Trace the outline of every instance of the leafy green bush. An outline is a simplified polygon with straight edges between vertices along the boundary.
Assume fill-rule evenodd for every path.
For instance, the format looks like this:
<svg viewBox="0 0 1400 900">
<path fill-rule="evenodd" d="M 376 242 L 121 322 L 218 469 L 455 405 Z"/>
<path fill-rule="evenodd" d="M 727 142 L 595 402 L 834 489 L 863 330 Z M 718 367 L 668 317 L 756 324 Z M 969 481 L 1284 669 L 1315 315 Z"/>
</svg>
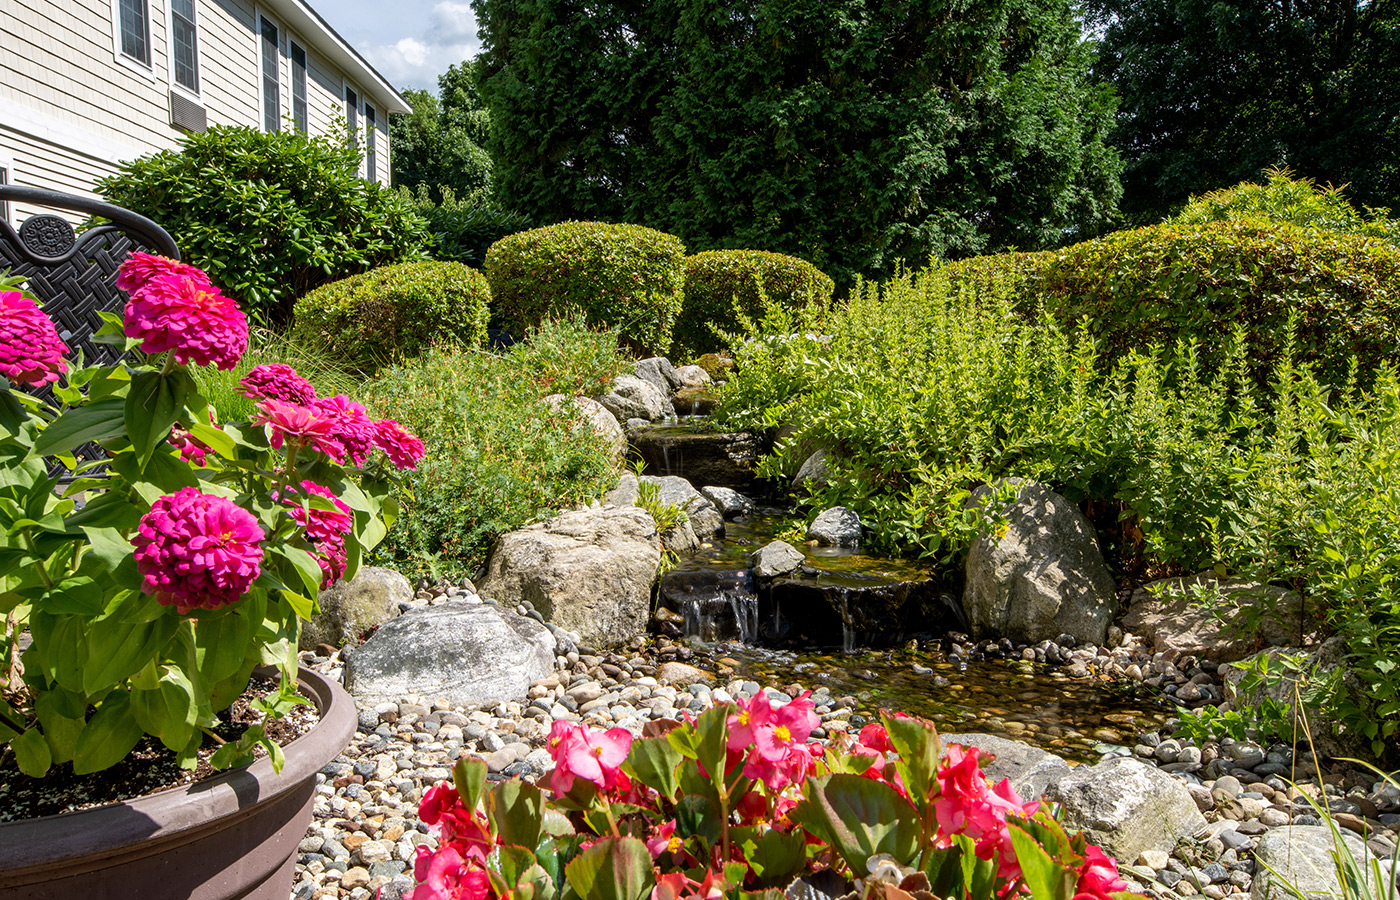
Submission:
<svg viewBox="0 0 1400 900">
<path fill-rule="evenodd" d="M 398 420 L 425 440 L 427 455 L 407 481 L 408 490 L 400 496 L 400 513 L 377 558 L 411 577 L 468 574 L 484 562 L 491 538 L 551 513 L 598 497 L 615 483 L 620 471 L 610 447 L 572 413 L 556 411 L 539 400 L 546 395 L 608 380 L 621 368 L 615 332 L 594 333 L 567 323 L 539 331 L 503 355 L 460 347 L 435 348 L 397 368 L 381 371 L 365 392 L 377 414 Z M 539 361 L 553 357 L 574 368 L 549 375 Z"/>
<path fill-rule="evenodd" d="M 454 262 L 414 262 L 382 267 L 319 287 L 296 302 L 292 333 L 294 340 L 323 348 L 328 355 L 367 372 L 393 359 L 415 355 L 433 344 L 456 341 L 475 347 L 486 339 L 490 289 L 484 276 L 478 271 Z"/>
<path fill-rule="evenodd" d="M 1191 225 L 1240 219 L 1257 219 L 1373 237 L 1400 244 L 1400 222 L 1388 218 L 1389 210 L 1365 209 L 1359 212 L 1346 199 L 1341 188 L 1317 185 L 1312 179 L 1295 177 L 1287 169 L 1270 169 L 1265 172 L 1266 185 L 1248 182 L 1193 198 L 1180 213 L 1167 220 L 1174 224 Z"/>
<path fill-rule="evenodd" d="M 429 240 L 425 224 L 401 195 L 358 177 L 358 150 L 326 137 L 306 137 L 290 131 L 267 133 L 248 128 L 213 126 L 206 133 L 185 135 L 179 149 L 157 152 L 123 164 L 117 174 L 100 180 L 97 189 L 107 200 L 150 217 L 173 235 L 187 261 L 200 267 L 253 317 L 271 323 L 286 323 L 296 298 L 320 285 L 372 267 L 419 257 Z"/>
<path fill-rule="evenodd" d="M 234 369 L 225 371 L 211 366 L 189 368 L 202 396 L 208 397 L 221 422 L 251 422 L 258 401 L 244 395 L 238 383 L 257 365 L 277 363 L 289 365 L 311 383 L 320 397 L 330 397 L 339 394 L 355 396 L 361 393 L 362 380 L 350 374 L 336 362 L 313 346 L 306 345 L 264 328 L 250 328 L 248 350 Z"/>
<path fill-rule="evenodd" d="M 450 186 L 439 186 L 441 201 L 434 201 L 427 185 L 419 185 L 415 194 L 403 188 L 402 195 L 409 198 L 419 214 L 424 218 L 435 242 L 431 252 L 435 259 L 459 262 L 477 268 L 483 267 L 488 248 L 503 237 L 529 229 L 533 223 L 525 215 L 500 209 L 479 191 L 458 198 Z"/>
<path fill-rule="evenodd" d="M 647 353 L 666 350 L 681 306 L 684 275 L 684 247 L 677 237 L 639 226 L 584 222 L 567 222 L 511 235 L 490 246 L 484 267 L 497 308 L 505 325 L 520 334 L 547 319 L 581 315 L 592 325 L 619 328 L 626 343 Z"/>
<path fill-rule="evenodd" d="M 1244 327 L 1259 377 L 1281 358 L 1291 316 L 1297 318 L 1294 350 L 1300 359 L 1314 363 L 1324 380 L 1341 381 L 1355 356 L 1364 375 L 1384 362 L 1400 360 L 1400 248 L 1364 235 L 1249 218 L 1186 224 L 1169 223 L 1116 233 L 1055 251 L 984 257 L 947 264 L 946 275 L 957 284 L 976 290 L 1008 280 L 1017 306 L 1030 316 L 1043 306 L 1067 329 L 1085 321 L 1111 360 L 1156 345 L 1168 346 L 1180 339 L 1200 342 L 1202 364 L 1211 369 L 1222 362 L 1219 352 L 1237 326 Z"/>
<path fill-rule="evenodd" d="M 684 302 L 674 330 L 673 347 L 694 354 L 715 349 L 719 341 L 711 327 L 733 332 L 739 325 L 735 312 L 754 318 L 762 314 L 762 297 L 791 306 L 816 302 L 824 305 L 830 301 L 834 288 L 833 280 L 805 260 L 777 253 L 743 250 L 719 250 L 704 252 L 685 258 Z"/>
</svg>

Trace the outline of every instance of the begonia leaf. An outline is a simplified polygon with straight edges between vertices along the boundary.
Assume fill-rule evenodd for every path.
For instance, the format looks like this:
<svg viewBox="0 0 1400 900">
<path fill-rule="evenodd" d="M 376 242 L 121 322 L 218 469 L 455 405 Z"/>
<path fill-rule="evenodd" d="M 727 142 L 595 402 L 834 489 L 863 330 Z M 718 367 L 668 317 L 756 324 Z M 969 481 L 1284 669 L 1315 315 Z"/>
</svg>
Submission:
<svg viewBox="0 0 1400 900">
<path fill-rule="evenodd" d="M 890 785 L 857 775 L 839 774 L 828 776 L 816 776 L 808 778 L 806 796 L 789 814 L 790 819 L 831 845 L 855 872 L 862 872 L 866 860 L 878 854 L 887 854 L 903 865 L 910 865 L 917 858 L 920 847 L 921 826 L 915 808 Z"/>
<path fill-rule="evenodd" d="M 616 838 L 608 837 L 585 850 L 566 867 L 566 877 L 569 884 L 582 900 L 642 900 L 653 888 L 651 856 L 644 842 L 632 837 Z"/>
</svg>

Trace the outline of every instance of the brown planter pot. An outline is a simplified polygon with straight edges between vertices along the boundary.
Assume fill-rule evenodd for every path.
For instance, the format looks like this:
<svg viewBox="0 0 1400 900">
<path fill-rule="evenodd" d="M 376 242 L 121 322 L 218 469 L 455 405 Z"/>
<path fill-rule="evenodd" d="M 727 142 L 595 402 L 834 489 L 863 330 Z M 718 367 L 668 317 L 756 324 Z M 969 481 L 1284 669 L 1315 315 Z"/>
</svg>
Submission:
<svg viewBox="0 0 1400 900">
<path fill-rule="evenodd" d="M 296 849 L 310 823 L 316 774 L 348 745 L 358 721 L 354 702 L 340 686 L 305 668 L 299 670 L 302 687 L 320 709 L 321 721 L 309 732 L 286 746 L 283 771 L 276 775 L 266 759 L 194 784 L 127 801 L 61 815 L 0 824 L 0 900 L 117 900 L 121 898 L 188 898 L 198 900 L 287 900 L 293 886 Z"/>
</svg>

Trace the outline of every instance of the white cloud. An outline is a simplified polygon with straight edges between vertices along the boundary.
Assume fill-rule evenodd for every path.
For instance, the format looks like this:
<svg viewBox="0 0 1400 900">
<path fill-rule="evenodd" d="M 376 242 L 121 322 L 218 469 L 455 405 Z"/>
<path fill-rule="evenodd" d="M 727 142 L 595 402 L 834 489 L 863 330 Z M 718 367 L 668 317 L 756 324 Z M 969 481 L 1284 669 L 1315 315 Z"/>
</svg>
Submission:
<svg viewBox="0 0 1400 900">
<path fill-rule="evenodd" d="M 437 77 L 450 66 L 474 56 L 480 49 L 475 20 L 468 3 L 445 1 L 434 4 L 429 17 L 429 26 L 417 36 L 405 36 L 391 43 L 365 43 L 359 48 L 367 60 L 397 88 L 411 87 L 437 91 Z"/>
</svg>

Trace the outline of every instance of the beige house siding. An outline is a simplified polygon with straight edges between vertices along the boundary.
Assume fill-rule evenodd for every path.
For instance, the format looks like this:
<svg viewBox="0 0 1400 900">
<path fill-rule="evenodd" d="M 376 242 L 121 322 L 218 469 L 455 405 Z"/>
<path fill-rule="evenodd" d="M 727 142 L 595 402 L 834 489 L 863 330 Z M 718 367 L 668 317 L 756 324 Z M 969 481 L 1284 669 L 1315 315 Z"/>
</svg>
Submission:
<svg viewBox="0 0 1400 900">
<path fill-rule="evenodd" d="M 119 163 L 155 151 L 177 147 L 184 132 L 170 123 L 170 93 L 177 90 L 204 107 L 208 124 L 263 128 L 259 16 L 265 15 L 279 26 L 280 109 L 286 129 L 291 127 L 291 39 L 306 50 L 309 132 L 344 139 L 344 87 L 348 83 L 364 104 L 367 91 L 327 58 L 338 51 L 320 42 L 340 40 L 328 35 L 299 0 L 195 0 L 200 91 L 194 95 L 175 85 L 168 39 L 171 17 L 169 0 L 148 0 L 151 65 L 145 66 L 120 54 L 115 0 L 27 0 L 0 4 L 0 165 L 10 163 L 10 183 L 91 195 L 95 179 L 114 172 Z M 386 185 L 389 181 L 387 115 L 380 101 L 371 101 L 377 108 L 378 178 Z M 291 15 L 310 23 L 307 34 L 287 25 Z M 17 206 L 10 214 L 18 222 L 33 211 Z M 342 45 L 339 58 L 353 60 Z M 380 80 L 375 91 L 391 90 Z"/>
</svg>

